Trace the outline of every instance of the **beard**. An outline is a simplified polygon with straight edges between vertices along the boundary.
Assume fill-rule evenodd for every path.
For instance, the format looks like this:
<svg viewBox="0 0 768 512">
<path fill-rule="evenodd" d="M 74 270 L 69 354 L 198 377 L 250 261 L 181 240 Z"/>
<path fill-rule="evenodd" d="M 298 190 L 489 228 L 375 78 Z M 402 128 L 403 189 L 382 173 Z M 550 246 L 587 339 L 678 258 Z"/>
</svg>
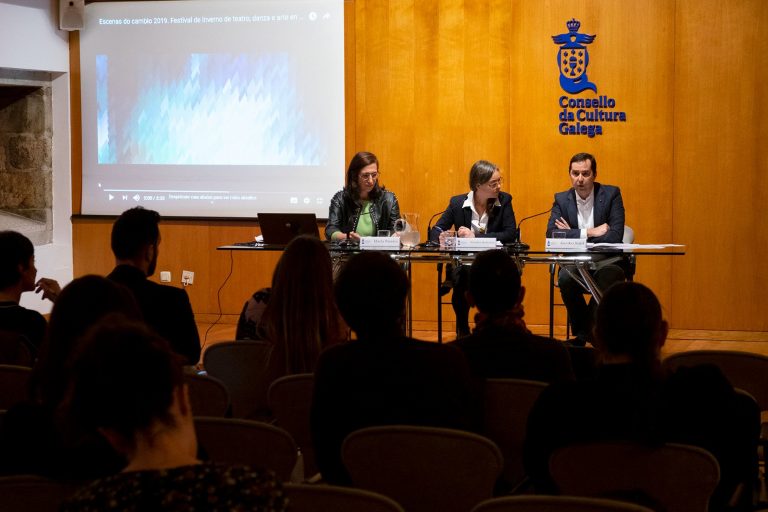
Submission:
<svg viewBox="0 0 768 512">
<path fill-rule="evenodd" d="M 147 270 L 147 277 L 151 276 L 155 273 L 157 264 L 158 256 L 157 251 L 155 251 L 155 253 L 152 261 L 151 261 Z"/>
</svg>

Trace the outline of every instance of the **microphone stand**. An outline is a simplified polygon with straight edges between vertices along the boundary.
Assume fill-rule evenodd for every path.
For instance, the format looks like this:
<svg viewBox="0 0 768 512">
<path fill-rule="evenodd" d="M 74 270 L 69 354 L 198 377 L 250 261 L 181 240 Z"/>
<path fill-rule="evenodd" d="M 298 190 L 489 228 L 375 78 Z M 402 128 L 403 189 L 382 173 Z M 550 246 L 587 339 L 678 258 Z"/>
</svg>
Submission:
<svg viewBox="0 0 768 512">
<path fill-rule="evenodd" d="M 424 244 L 424 247 L 435 247 L 439 246 L 439 241 L 434 241 L 430 240 L 431 231 L 432 227 L 432 221 L 439 215 L 446 213 L 447 209 L 433 215 L 430 219 L 428 223 L 427 236 L 427 240 Z"/>
<path fill-rule="evenodd" d="M 516 239 L 509 247 L 515 252 L 521 252 L 528 251 L 530 248 L 529 244 L 527 244 L 521 241 L 521 232 L 520 227 L 524 221 L 533 218 L 546 214 L 550 213 L 552 209 L 548 209 L 548 210 L 526 217 L 520 220 L 517 227 L 516 232 Z"/>
</svg>

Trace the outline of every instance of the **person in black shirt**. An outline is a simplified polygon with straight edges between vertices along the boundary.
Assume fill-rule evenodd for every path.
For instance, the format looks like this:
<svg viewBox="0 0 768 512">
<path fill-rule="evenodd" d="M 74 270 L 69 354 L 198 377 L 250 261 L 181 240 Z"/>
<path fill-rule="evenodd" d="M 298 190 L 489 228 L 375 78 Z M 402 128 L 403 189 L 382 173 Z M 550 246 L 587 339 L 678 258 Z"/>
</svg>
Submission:
<svg viewBox="0 0 768 512">
<path fill-rule="evenodd" d="M 157 283 L 147 279 L 155 273 L 159 253 L 160 235 L 158 224 L 161 218 L 157 212 L 140 207 L 136 207 L 123 212 L 113 225 L 111 237 L 111 247 L 116 259 L 116 268 L 106 277 L 125 286 L 132 291 L 141 309 L 145 322 L 161 336 L 168 340 L 172 349 L 184 357 L 186 365 L 195 365 L 199 362 L 201 351 L 199 336 L 189 298 L 185 290 Z"/>
</svg>

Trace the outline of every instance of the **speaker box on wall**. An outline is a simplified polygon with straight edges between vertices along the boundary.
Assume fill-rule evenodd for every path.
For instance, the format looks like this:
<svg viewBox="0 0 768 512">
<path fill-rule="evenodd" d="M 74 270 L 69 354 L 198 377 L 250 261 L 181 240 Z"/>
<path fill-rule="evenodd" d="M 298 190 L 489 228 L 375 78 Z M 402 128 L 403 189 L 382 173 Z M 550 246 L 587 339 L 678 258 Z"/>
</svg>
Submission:
<svg viewBox="0 0 768 512">
<path fill-rule="evenodd" d="M 84 20 L 84 0 L 59 0 L 59 26 L 61 30 L 66 30 L 70 31 L 75 30 L 79 30 L 83 28 Z"/>
</svg>

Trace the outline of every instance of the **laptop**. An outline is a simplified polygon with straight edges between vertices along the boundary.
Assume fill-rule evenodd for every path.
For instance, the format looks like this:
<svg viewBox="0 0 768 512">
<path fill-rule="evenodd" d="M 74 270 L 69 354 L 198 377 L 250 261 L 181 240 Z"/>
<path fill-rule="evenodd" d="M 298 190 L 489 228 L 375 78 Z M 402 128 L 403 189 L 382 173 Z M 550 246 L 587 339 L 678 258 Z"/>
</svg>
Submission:
<svg viewBox="0 0 768 512">
<path fill-rule="evenodd" d="M 319 238 L 318 226 L 316 217 L 314 213 L 258 213 L 257 218 L 260 226 L 263 243 L 281 245 L 286 245 L 294 238 L 301 235 L 306 235 Z"/>
</svg>

